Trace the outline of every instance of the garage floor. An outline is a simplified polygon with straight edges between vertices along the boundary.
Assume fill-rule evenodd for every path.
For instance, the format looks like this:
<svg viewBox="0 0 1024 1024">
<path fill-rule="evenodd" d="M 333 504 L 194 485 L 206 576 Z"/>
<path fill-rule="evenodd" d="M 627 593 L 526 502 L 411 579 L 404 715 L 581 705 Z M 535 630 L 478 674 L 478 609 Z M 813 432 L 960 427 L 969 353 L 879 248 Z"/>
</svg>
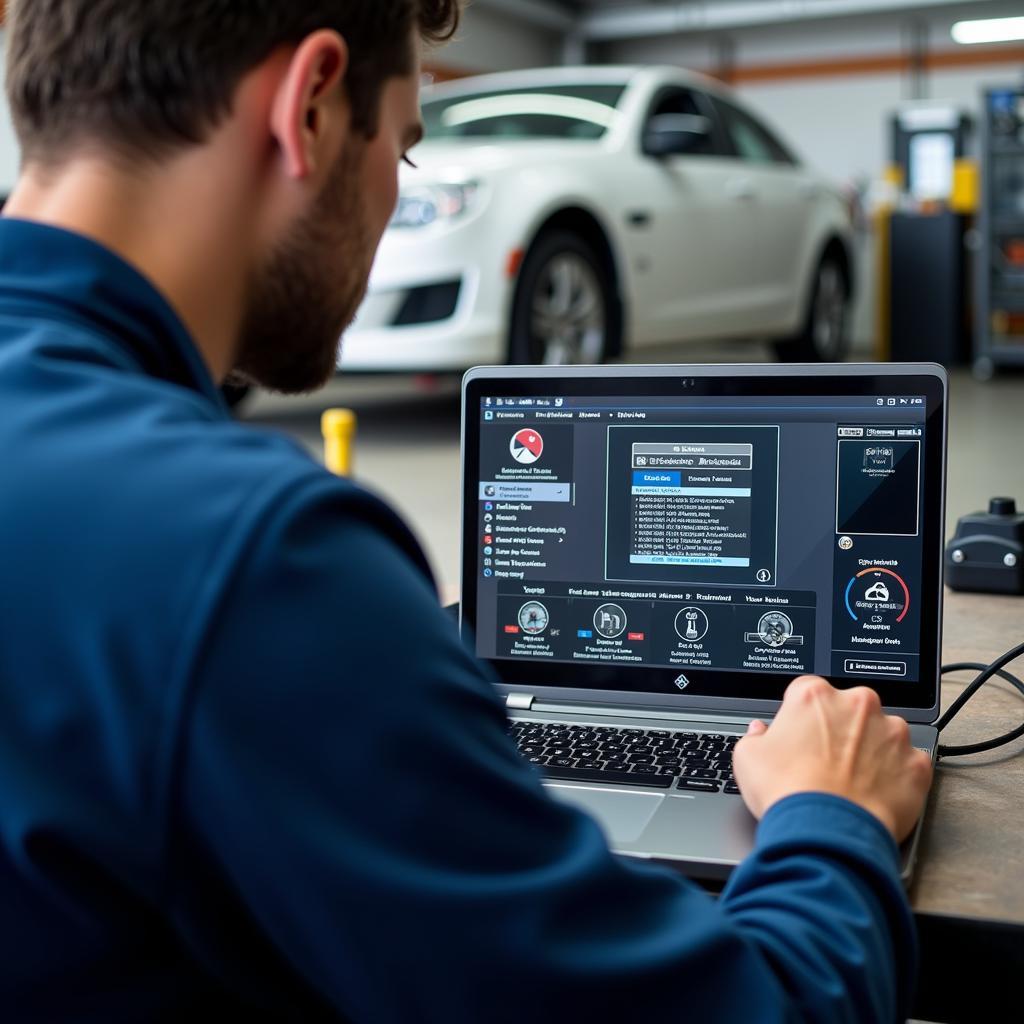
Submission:
<svg viewBox="0 0 1024 1024">
<path fill-rule="evenodd" d="M 458 583 L 459 547 L 459 385 L 456 379 L 444 379 L 427 385 L 408 377 L 354 377 L 338 379 L 316 396 L 296 400 L 260 394 L 246 411 L 246 419 L 257 425 L 283 430 L 298 439 L 319 457 L 322 453 L 319 419 L 322 410 L 337 405 L 353 409 L 359 417 L 356 478 L 391 502 L 406 518 L 426 548 L 442 585 Z M 952 530 L 959 516 L 984 507 L 992 495 L 1010 495 L 1024 507 L 1024 376 L 1003 377 L 987 384 L 977 383 L 966 370 L 953 374 L 947 529 Z M 767 356 L 759 347 L 715 345 L 656 353 L 663 361 L 710 362 L 763 361 Z"/>
</svg>

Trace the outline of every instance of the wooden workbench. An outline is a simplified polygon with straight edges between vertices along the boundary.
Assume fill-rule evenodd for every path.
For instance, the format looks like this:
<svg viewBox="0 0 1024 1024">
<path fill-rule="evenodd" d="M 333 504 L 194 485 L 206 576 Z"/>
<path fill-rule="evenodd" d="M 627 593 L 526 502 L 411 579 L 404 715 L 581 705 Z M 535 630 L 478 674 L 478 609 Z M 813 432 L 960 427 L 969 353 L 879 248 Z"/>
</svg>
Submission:
<svg viewBox="0 0 1024 1024">
<path fill-rule="evenodd" d="M 914 1018 L 958 1024 L 1019 1019 L 1019 983 L 1024 966 L 1024 738 L 1000 750 L 939 761 L 928 806 L 919 865 L 910 893 L 922 947 Z M 975 661 L 987 664 L 1024 639 L 1024 598 L 958 594 L 947 591 L 944 619 L 944 663 Z M 1024 720 L 1024 699 L 1007 683 L 994 679 L 967 704 L 940 737 L 941 744 L 958 745 L 982 741 L 1009 732 Z M 943 684 L 942 703 L 944 711 L 974 676 L 969 672 Z M 1024 661 L 1007 667 L 1024 678 Z"/>
<path fill-rule="evenodd" d="M 920 864 L 910 895 L 916 911 L 927 913 L 973 916 L 1024 925 L 1024 737 L 1008 746 L 989 753 L 940 760 L 928 808 Z M 947 593 L 944 620 L 944 663 L 974 661 L 988 663 L 1024 639 L 1024 598 Z M 966 705 L 941 736 L 941 743 L 953 745 L 970 743 L 996 737 L 1024 722 L 1024 700 L 1010 684 L 994 679 Z M 943 711 L 974 676 L 968 673 L 942 685 Z M 1008 669 L 1024 679 L 1023 658 Z"/>
</svg>

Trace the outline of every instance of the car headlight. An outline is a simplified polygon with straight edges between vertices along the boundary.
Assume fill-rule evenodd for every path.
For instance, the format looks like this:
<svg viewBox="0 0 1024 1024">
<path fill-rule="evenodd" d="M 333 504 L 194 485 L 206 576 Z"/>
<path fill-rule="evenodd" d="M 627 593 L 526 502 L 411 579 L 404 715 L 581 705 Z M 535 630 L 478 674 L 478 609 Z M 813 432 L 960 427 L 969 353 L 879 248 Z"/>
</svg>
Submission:
<svg viewBox="0 0 1024 1024">
<path fill-rule="evenodd" d="M 478 182 L 459 184 L 439 184 L 427 186 L 411 186 L 402 190 L 395 213 L 390 224 L 390 228 L 407 229 L 423 228 L 440 221 L 450 221 L 462 216 L 471 209 L 479 192 Z"/>
</svg>

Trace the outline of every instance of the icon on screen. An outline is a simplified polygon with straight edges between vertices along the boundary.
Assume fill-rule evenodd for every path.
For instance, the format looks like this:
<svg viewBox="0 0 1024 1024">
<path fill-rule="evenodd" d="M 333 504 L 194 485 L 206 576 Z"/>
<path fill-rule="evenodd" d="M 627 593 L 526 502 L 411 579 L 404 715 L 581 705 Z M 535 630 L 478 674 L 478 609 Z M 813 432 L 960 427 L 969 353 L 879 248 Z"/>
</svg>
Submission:
<svg viewBox="0 0 1024 1024">
<path fill-rule="evenodd" d="M 485 411 L 484 417 L 486 421 L 493 421 L 494 417 L 494 413 L 491 411 Z"/>
<path fill-rule="evenodd" d="M 528 465 L 535 463 L 541 458 L 544 447 L 544 442 L 540 432 L 530 429 L 525 429 L 517 432 L 512 438 L 509 446 L 512 457 L 521 464 Z"/>
</svg>

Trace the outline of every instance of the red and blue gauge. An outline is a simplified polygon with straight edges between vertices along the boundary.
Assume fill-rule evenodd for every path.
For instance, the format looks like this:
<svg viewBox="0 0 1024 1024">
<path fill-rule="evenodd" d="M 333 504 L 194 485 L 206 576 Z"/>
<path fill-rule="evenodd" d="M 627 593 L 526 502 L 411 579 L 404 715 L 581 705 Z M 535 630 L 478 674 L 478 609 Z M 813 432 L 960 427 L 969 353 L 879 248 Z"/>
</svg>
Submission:
<svg viewBox="0 0 1024 1024">
<path fill-rule="evenodd" d="M 899 583 L 904 595 L 904 603 L 902 611 L 895 621 L 900 624 L 909 612 L 911 599 L 909 589 L 905 581 L 896 573 L 889 569 L 881 567 L 870 567 L 860 572 L 850 580 L 845 593 L 845 604 L 848 612 L 854 621 L 861 621 L 851 605 L 850 598 L 852 589 L 857 581 L 866 576 L 873 574 L 882 574 L 893 578 Z"/>
</svg>

